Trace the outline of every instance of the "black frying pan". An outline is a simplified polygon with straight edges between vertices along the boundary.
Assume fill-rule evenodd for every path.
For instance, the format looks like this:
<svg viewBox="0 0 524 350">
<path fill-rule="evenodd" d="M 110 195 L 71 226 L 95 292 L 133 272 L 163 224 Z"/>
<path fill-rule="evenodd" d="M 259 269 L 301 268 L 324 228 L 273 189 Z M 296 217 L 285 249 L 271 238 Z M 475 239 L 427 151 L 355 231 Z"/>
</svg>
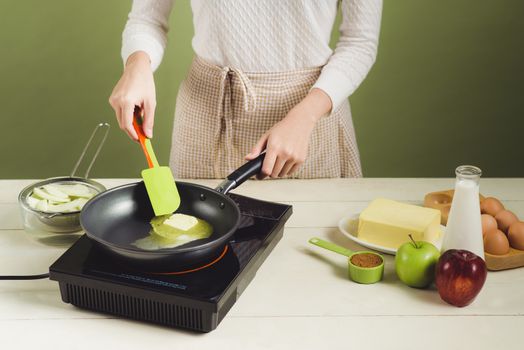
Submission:
<svg viewBox="0 0 524 350">
<path fill-rule="evenodd" d="M 158 266 L 164 268 L 171 266 L 178 268 L 196 265 L 202 262 L 208 261 L 222 252 L 239 225 L 240 217 L 240 212 L 235 202 L 227 196 L 228 192 L 241 184 L 252 176 L 260 172 L 265 155 L 261 153 L 259 157 L 245 164 L 231 174 L 215 189 L 191 183 L 177 182 L 177 186 L 181 199 L 181 205 L 177 212 L 192 215 L 205 220 L 213 226 L 213 233 L 209 238 L 196 240 L 174 248 L 169 248 L 151 251 L 143 250 L 132 245 L 136 240 L 147 236 L 151 230 L 150 222 L 154 214 L 143 182 L 133 183 L 117 187 L 104 192 L 91 199 L 84 207 L 80 216 L 80 222 L 88 237 L 103 251 L 134 265 L 145 266 Z"/>
</svg>

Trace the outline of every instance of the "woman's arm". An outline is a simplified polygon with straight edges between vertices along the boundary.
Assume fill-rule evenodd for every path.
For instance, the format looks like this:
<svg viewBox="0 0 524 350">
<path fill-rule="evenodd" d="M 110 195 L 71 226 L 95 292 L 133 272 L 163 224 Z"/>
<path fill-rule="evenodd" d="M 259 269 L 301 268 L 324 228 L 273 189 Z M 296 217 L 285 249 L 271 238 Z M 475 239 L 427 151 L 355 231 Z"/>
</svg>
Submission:
<svg viewBox="0 0 524 350">
<path fill-rule="evenodd" d="M 323 69 L 314 87 L 321 89 L 330 96 L 334 110 L 358 88 L 370 70 L 376 59 L 382 10 L 382 0 L 343 0 L 341 4 L 342 22 L 339 29 L 340 35 L 334 52 Z"/>
<path fill-rule="evenodd" d="M 154 121 L 154 113 L 156 105 L 156 97 L 153 72 L 160 64 L 167 41 L 168 21 L 172 5 L 172 0 L 134 0 L 131 12 L 123 33 L 122 56 L 125 65 L 123 74 L 113 90 L 109 101 L 115 112 L 120 128 L 126 132 L 130 138 L 137 140 L 137 136 L 132 124 L 133 113 L 135 106 L 140 106 L 144 112 L 143 130 L 147 137 L 152 137 L 152 133 Z"/>
<path fill-rule="evenodd" d="M 168 25 L 169 17 L 173 4 L 173 0 L 134 0 L 128 18 L 122 37 L 122 48 L 121 53 L 124 64 L 126 63 L 129 56 L 135 52 L 140 51 L 147 53 L 151 61 L 151 66 L 153 71 L 157 69 L 161 62 L 167 42 Z"/>
<path fill-rule="evenodd" d="M 275 178 L 290 175 L 299 169 L 304 162 L 307 156 L 310 137 L 316 123 L 321 117 L 339 106 L 349 95 L 353 93 L 367 75 L 376 58 L 382 8 L 382 0 L 343 0 L 341 9 L 343 18 L 340 28 L 340 37 L 333 54 L 323 68 L 317 81 L 307 96 L 287 114 L 285 118 L 263 135 L 246 159 L 254 159 L 265 147 L 266 155 L 262 171 L 262 177 L 269 176 Z"/>
<path fill-rule="evenodd" d="M 261 173 L 258 178 L 263 178 L 270 175 L 273 178 L 282 177 L 289 175 L 297 171 L 304 162 L 307 156 L 310 137 L 317 121 L 331 110 L 332 106 L 330 97 L 323 91 L 317 88 L 313 88 L 303 100 L 289 111 L 285 118 L 276 124 L 261 137 L 253 149 L 245 158 L 249 160 L 256 158 L 266 148 L 266 154 Z"/>
</svg>

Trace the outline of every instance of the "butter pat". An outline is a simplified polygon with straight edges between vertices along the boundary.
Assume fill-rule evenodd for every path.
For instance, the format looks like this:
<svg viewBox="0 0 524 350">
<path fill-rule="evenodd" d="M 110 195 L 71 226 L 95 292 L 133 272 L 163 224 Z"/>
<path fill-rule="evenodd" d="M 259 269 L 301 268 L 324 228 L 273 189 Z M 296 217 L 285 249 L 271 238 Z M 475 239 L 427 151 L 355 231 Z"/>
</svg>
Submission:
<svg viewBox="0 0 524 350">
<path fill-rule="evenodd" d="M 177 213 L 175 214 L 174 214 L 166 220 L 165 219 L 164 224 L 183 231 L 187 231 L 193 227 L 198 223 L 198 220 L 194 216 Z"/>
<path fill-rule="evenodd" d="M 435 242 L 440 237 L 440 211 L 435 209 L 422 207 L 398 202 L 391 200 L 380 198 L 372 201 L 368 207 L 360 214 L 357 234 L 358 238 L 368 242 L 387 247 L 396 249 L 401 245 L 409 240 L 408 234 L 411 234 L 414 240 L 419 241 Z"/>
</svg>

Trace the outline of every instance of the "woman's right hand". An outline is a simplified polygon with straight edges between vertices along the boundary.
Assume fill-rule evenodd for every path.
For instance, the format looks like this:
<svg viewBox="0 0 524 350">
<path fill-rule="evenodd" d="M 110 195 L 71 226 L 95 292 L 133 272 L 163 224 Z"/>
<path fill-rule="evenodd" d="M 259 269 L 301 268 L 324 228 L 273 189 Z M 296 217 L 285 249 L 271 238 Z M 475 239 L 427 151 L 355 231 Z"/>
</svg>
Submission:
<svg viewBox="0 0 524 350">
<path fill-rule="evenodd" d="M 133 117 L 135 106 L 140 106 L 143 112 L 143 130 L 148 139 L 153 136 L 154 115 L 156 104 L 156 97 L 154 80 L 149 57 L 144 51 L 138 51 L 129 56 L 124 69 L 122 76 L 114 88 L 110 97 L 109 102 L 115 112 L 120 128 L 126 132 L 131 139 L 137 141 L 138 137 L 132 125 Z"/>
</svg>

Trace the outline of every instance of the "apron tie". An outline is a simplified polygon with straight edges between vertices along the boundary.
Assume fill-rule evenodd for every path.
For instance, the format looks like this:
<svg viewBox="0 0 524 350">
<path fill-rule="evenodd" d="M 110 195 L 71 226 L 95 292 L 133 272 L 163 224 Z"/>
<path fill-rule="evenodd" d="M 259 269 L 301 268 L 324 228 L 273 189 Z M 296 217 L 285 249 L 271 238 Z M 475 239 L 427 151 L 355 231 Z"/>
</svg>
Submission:
<svg viewBox="0 0 524 350">
<path fill-rule="evenodd" d="M 231 78 L 231 73 L 237 76 L 239 80 L 242 93 L 243 107 L 244 111 L 249 112 L 254 112 L 256 109 L 256 94 L 252 84 L 250 80 L 244 72 L 238 69 L 227 67 L 223 67 L 221 74 L 221 80 L 219 96 L 218 107 L 217 115 L 222 115 L 223 111 L 224 101 L 228 92 L 231 96 L 231 88 L 232 88 L 230 79 L 227 77 Z M 229 92 L 226 87 L 226 86 L 229 82 Z"/>
<path fill-rule="evenodd" d="M 221 68 L 220 80 L 221 78 L 218 98 L 217 115 L 220 116 L 220 122 L 216 134 L 217 143 L 214 168 L 215 177 L 219 178 L 221 173 L 220 169 L 225 165 L 220 161 L 224 158 L 227 172 L 233 171 L 234 166 L 232 153 L 235 146 L 233 142 L 234 133 L 233 122 L 234 117 L 232 107 L 233 85 L 232 81 L 233 75 L 237 75 L 242 95 L 243 110 L 246 112 L 253 112 L 256 108 L 256 96 L 255 91 L 248 76 L 240 70 L 228 67 Z M 226 145 L 222 151 L 218 151 L 220 143 Z"/>
<path fill-rule="evenodd" d="M 236 74 L 239 79 L 241 83 L 242 95 L 245 112 L 254 112 L 256 109 L 256 94 L 250 80 L 245 73 L 238 69 L 230 68 L 230 71 Z"/>
</svg>

